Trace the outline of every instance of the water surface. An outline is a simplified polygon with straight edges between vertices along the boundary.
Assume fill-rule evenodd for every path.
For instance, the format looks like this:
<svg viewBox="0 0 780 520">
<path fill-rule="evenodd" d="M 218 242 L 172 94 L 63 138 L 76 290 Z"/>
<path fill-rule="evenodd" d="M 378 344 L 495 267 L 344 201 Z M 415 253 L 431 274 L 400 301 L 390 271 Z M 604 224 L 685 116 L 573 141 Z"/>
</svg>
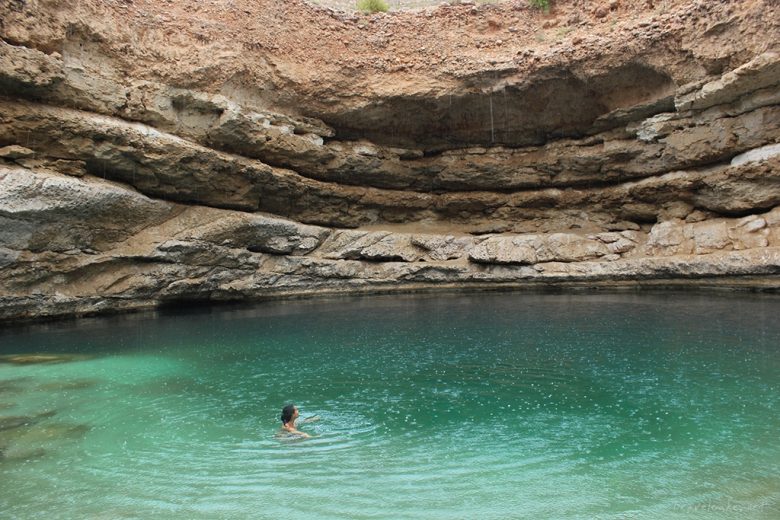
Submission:
<svg viewBox="0 0 780 520">
<path fill-rule="evenodd" d="M 265 303 L 248 308 L 222 307 L 182 312 L 95 319 L 0 330 L 0 354 L 65 354 L 78 356 L 63 363 L 0 364 L 0 518 L 428 518 L 432 519 L 581 518 L 780 518 L 780 297 L 751 295 L 645 294 L 490 294 L 459 296 L 404 296 Z M 276 438 L 280 408 L 295 401 L 304 416 L 318 414 L 323 420 L 300 428 L 316 437 L 303 441 Z"/>
</svg>

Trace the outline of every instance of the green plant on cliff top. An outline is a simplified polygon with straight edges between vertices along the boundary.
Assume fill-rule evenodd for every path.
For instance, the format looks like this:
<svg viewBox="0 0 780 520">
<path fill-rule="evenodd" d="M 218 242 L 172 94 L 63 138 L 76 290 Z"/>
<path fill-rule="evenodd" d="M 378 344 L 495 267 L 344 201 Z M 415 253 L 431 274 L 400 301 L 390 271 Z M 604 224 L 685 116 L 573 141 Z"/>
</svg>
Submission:
<svg viewBox="0 0 780 520">
<path fill-rule="evenodd" d="M 368 13 L 383 12 L 387 12 L 389 8 L 388 4 L 383 0 L 357 0 L 357 9 L 363 12 Z"/>
<path fill-rule="evenodd" d="M 549 11 L 550 5 L 550 0 L 529 0 L 529 2 L 532 8 L 535 8 L 540 10 Z"/>
</svg>

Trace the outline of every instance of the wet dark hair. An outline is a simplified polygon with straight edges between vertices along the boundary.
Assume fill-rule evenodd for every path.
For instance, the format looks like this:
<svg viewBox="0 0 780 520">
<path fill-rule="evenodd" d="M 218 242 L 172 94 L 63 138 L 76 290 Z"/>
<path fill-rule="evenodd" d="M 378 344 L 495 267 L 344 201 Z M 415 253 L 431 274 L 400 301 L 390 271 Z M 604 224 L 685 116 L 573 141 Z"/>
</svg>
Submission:
<svg viewBox="0 0 780 520">
<path fill-rule="evenodd" d="M 292 420 L 295 410 L 295 404 L 289 404 L 283 408 L 281 416 L 281 420 L 283 424 L 286 424 Z"/>
</svg>

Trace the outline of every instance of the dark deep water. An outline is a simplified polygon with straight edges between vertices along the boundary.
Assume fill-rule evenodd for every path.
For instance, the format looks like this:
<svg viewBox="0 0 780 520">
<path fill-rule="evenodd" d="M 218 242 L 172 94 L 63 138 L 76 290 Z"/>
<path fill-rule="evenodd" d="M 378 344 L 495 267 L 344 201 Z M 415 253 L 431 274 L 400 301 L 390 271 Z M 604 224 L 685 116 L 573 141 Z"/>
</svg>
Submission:
<svg viewBox="0 0 780 520">
<path fill-rule="evenodd" d="M 250 307 L 219 307 L 181 312 L 93 319 L 0 329 L 0 354 L 77 354 L 63 363 L 0 364 L 0 518 L 430 518 L 434 519 L 579 518 L 780 518 L 780 297 L 768 295 L 651 293 L 631 294 L 499 294 L 376 297 L 264 303 Z M 304 416 L 318 414 L 323 420 L 300 428 L 316 437 L 299 441 L 276 438 L 280 406 L 294 400 Z"/>
</svg>

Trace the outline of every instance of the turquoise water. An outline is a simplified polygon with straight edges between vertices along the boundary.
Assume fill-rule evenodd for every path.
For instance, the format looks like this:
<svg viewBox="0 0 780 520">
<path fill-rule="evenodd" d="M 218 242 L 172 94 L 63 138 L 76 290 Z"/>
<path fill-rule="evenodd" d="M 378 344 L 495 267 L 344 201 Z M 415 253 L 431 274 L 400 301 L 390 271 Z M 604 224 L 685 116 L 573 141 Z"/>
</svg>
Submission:
<svg viewBox="0 0 780 520">
<path fill-rule="evenodd" d="M 60 364 L 0 365 L 0 518 L 307 518 L 476 519 L 780 518 L 780 297 L 649 294 L 493 294 L 458 296 L 405 296 L 267 303 L 247 308 L 228 307 L 80 321 L 0 330 L 0 354 L 76 354 L 82 356 Z M 280 408 L 294 401 L 304 417 L 317 414 L 322 420 L 300 427 L 316 437 L 299 441 L 276 437 Z"/>
</svg>

